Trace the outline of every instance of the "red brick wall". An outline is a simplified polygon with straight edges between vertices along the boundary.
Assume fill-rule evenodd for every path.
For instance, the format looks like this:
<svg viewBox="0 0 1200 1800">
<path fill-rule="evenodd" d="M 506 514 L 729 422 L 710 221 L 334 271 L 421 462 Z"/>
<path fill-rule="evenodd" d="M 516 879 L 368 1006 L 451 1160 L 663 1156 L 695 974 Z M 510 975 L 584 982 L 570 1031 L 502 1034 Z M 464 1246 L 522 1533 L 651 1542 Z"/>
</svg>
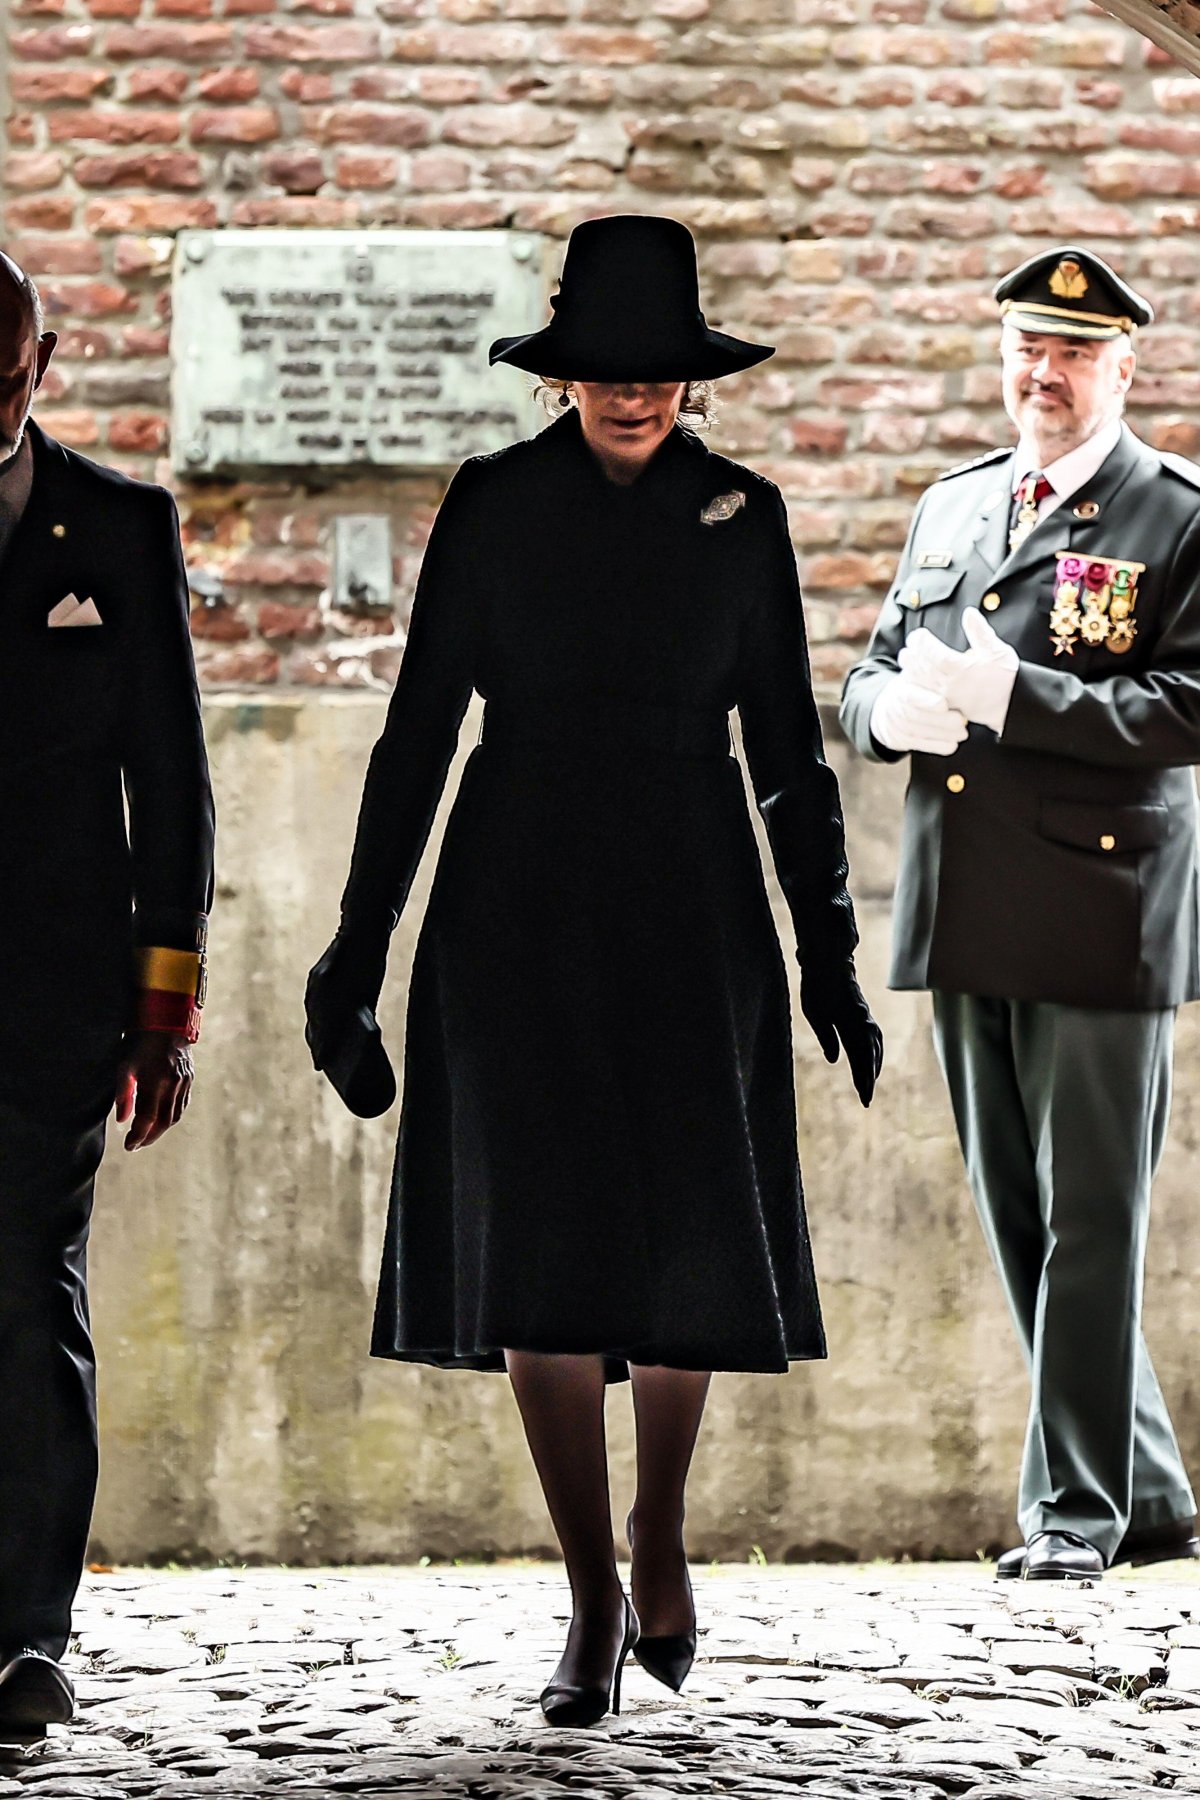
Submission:
<svg viewBox="0 0 1200 1800">
<path fill-rule="evenodd" d="M 768 472 L 786 491 L 802 564 L 818 673 L 832 682 L 852 659 L 888 582 L 916 493 L 938 470 L 1002 439 L 989 285 L 1008 266 L 1057 237 L 1084 237 L 1153 296 L 1162 322 L 1144 338 L 1133 418 L 1150 441 L 1192 453 L 1199 446 L 1200 84 L 1084 0 L 379 0 L 369 17 L 347 0 L 10 0 L 5 243 L 37 278 L 62 342 L 37 411 L 46 427 L 93 456 L 166 480 L 171 233 L 186 225 L 518 227 L 563 237 L 579 217 L 606 210 L 671 211 L 698 233 L 709 319 L 780 345 L 773 362 L 725 386 L 714 444 Z M 192 561 L 222 571 L 233 606 L 196 615 L 197 650 L 209 681 L 388 680 L 396 651 L 369 648 L 373 625 L 331 626 L 319 604 L 328 576 L 327 519 L 338 510 L 391 509 L 400 595 L 408 596 L 438 488 L 405 476 L 311 493 L 270 483 L 178 488 Z M 350 630 L 364 653 L 334 662 L 324 645 Z"/>
</svg>

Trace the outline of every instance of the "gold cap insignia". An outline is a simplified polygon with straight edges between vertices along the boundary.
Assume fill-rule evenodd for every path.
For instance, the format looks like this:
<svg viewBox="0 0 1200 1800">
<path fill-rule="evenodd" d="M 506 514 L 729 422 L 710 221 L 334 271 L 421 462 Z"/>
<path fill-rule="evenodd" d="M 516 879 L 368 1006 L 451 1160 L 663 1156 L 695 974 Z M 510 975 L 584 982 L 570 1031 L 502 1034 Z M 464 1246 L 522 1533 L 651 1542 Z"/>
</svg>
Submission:
<svg viewBox="0 0 1200 1800">
<path fill-rule="evenodd" d="M 1089 284 L 1086 275 L 1075 259 L 1063 258 L 1049 278 L 1050 291 L 1060 298 L 1072 300 L 1080 299 L 1087 293 Z"/>
<path fill-rule="evenodd" d="M 734 516 L 745 503 L 746 494 L 738 489 L 715 497 L 701 510 L 700 519 L 701 523 L 708 525 L 726 521 Z"/>
</svg>

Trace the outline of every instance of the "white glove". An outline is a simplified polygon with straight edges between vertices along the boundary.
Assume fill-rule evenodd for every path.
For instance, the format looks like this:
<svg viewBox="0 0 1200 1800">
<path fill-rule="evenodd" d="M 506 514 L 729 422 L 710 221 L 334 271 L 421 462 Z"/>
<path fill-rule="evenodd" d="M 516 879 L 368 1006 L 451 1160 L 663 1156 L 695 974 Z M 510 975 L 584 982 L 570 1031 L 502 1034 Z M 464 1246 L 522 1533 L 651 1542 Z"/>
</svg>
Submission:
<svg viewBox="0 0 1200 1800">
<path fill-rule="evenodd" d="M 954 651 L 923 626 L 913 633 L 897 658 L 904 673 L 942 696 L 950 707 L 970 721 L 988 726 L 999 735 L 1004 727 L 1019 666 L 1017 651 L 999 638 L 978 608 L 967 608 L 963 615 L 963 626 L 970 648 L 965 652 Z"/>
<path fill-rule="evenodd" d="M 883 687 L 871 711 L 869 727 L 872 736 L 887 749 L 898 752 L 918 751 L 936 755 L 950 755 L 967 736 L 967 725 L 962 713 L 952 709 L 944 698 L 918 682 L 910 674 L 902 673 L 889 680 Z"/>
</svg>

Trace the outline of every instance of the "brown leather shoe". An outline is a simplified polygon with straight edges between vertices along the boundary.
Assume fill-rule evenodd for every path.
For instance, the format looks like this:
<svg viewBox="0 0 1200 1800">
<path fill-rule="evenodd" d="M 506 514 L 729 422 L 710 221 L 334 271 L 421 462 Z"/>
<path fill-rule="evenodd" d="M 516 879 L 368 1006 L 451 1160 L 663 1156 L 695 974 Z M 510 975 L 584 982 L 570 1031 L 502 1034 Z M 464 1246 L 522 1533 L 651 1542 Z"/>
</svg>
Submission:
<svg viewBox="0 0 1200 1800">
<path fill-rule="evenodd" d="M 1200 1558 L 1200 1538 L 1196 1533 L 1196 1518 L 1171 1520 L 1158 1526 L 1130 1530 L 1120 1542 L 1109 1566 L 1128 1564 L 1137 1567 L 1168 1561 Z M 1022 1545 L 1003 1552 L 997 1560 L 995 1578 L 999 1580 L 1022 1578 L 1027 1548 Z"/>
</svg>

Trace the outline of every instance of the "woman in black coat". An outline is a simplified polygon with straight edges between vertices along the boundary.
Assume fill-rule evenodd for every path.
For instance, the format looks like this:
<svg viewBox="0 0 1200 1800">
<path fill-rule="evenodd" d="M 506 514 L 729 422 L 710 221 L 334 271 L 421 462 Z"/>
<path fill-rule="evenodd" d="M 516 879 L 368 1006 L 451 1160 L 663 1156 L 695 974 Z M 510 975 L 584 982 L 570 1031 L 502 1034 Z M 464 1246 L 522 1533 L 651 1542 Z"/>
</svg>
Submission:
<svg viewBox="0 0 1200 1800">
<path fill-rule="evenodd" d="M 862 1103 L 870 1101 L 883 1047 L 853 974 L 854 928 L 837 783 L 823 756 L 785 505 L 773 484 L 711 452 L 677 420 L 691 383 L 752 365 L 772 352 L 709 330 L 700 311 L 691 234 L 673 220 L 614 216 L 573 232 L 549 327 L 491 350 L 559 390 L 562 414 L 536 438 L 464 463 L 446 493 L 423 560 L 402 669 L 367 777 L 339 933 L 309 978 L 309 1039 L 315 1058 L 365 1111 L 385 1106 L 393 1089 L 372 1020 L 391 932 L 406 901 L 473 689 L 486 699 L 484 723 L 449 821 L 411 978 L 400 1135 L 372 1346 L 376 1356 L 509 1373 L 569 1573 L 575 1610 L 566 1649 L 542 1706 L 555 1722 L 588 1724 L 619 1705 L 619 1671 L 628 1652 L 677 1690 L 695 1653 L 695 1624 L 683 1541 L 684 1487 L 712 1369 L 777 1371 L 825 1352 L 797 1161 L 789 991 L 727 719 L 738 708 L 750 777 L 798 938 L 804 1012 L 830 1062 L 844 1045 Z M 614 1558 L 603 1422 L 605 1381 L 631 1375 L 638 1433 L 638 1488 L 629 1521 L 634 1607 L 625 1600 Z"/>
</svg>

